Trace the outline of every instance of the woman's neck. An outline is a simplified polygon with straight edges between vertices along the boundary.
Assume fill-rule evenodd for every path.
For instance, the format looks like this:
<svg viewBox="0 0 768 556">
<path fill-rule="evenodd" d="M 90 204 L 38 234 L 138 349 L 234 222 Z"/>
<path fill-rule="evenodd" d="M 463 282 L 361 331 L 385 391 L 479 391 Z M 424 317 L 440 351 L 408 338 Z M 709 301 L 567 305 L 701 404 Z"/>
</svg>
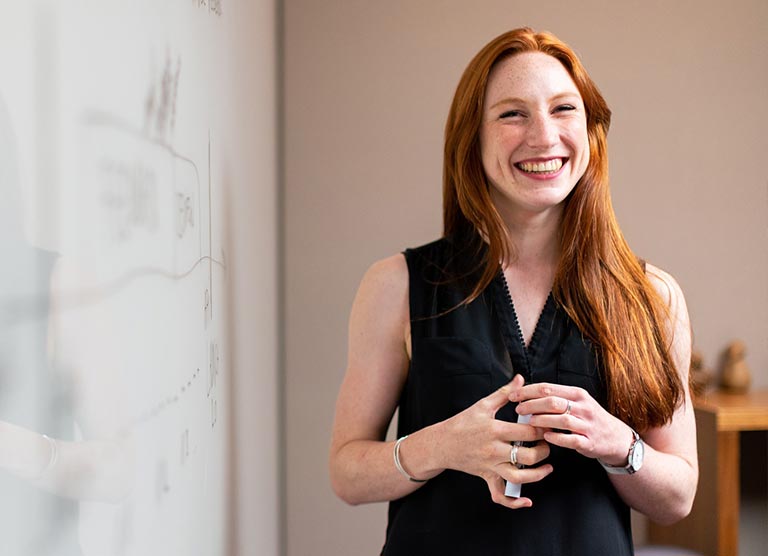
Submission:
<svg viewBox="0 0 768 556">
<path fill-rule="evenodd" d="M 513 260 L 504 262 L 504 267 L 513 267 L 535 269 L 550 268 L 553 273 L 559 261 L 560 249 L 560 226 L 562 210 L 553 210 L 543 213 L 510 215 L 503 215 L 506 228 L 510 238 L 515 256 Z"/>
</svg>

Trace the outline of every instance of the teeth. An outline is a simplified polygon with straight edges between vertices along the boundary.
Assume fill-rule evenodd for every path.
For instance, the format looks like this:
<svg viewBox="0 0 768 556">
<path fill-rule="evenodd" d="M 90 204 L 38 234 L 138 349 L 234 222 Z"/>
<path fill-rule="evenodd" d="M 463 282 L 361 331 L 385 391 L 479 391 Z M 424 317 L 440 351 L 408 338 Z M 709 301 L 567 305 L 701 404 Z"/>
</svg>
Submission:
<svg viewBox="0 0 768 556">
<path fill-rule="evenodd" d="M 522 162 L 518 164 L 519 168 L 526 172 L 538 172 L 543 173 L 556 172 L 561 168 L 563 163 L 561 158 L 555 158 L 557 159 L 552 159 L 545 162 Z"/>
</svg>

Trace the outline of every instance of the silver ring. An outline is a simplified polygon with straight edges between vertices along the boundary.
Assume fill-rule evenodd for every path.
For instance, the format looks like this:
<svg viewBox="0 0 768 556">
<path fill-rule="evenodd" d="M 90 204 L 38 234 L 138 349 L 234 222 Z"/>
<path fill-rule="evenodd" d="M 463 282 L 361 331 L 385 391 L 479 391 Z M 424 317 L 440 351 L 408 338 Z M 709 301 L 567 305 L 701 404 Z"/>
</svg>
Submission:
<svg viewBox="0 0 768 556">
<path fill-rule="evenodd" d="M 566 415 L 570 415 L 572 407 L 572 402 L 569 400 L 568 399 L 566 409 L 564 413 Z"/>
<path fill-rule="evenodd" d="M 510 452 L 510 461 L 512 465 L 517 466 L 518 463 L 517 458 L 518 451 L 519 447 L 519 443 L 516 442 L 512 444 Z"/>
</svg>

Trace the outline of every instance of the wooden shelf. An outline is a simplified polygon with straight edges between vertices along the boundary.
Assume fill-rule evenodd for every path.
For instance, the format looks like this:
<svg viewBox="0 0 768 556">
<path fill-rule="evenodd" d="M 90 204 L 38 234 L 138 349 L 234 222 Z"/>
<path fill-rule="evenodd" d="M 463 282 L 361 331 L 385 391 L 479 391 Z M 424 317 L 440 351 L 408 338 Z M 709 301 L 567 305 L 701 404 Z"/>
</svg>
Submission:
<svg viewBox="0 0 768 556">
<path fill-rule="evenodd" d="M 706 393 L 702 396 L 694 398 L 694 409 L 714 414 L 716 418 L 717 431 L 768 430 L 768 390 L 760 390 L 745 394 L 730 394 L 717 391 Z"/>
<path fill-rule="evenodd" d="M 768 390 L 759 390 L 745 394 L 730 394 L 718 391 L 706 393 L 695 398 L 693 403 L 696 415 L 699 464 L 700 472 L 698 490 L 691 514 L 686 518 L 673 526 L 665 527 L 649 523 L 649 538 L 652 543 L 677 545 L 692 549 L 707 556 L 738 556 L 740 436 L 741 431 L 768 430 Z"/>
</svg>

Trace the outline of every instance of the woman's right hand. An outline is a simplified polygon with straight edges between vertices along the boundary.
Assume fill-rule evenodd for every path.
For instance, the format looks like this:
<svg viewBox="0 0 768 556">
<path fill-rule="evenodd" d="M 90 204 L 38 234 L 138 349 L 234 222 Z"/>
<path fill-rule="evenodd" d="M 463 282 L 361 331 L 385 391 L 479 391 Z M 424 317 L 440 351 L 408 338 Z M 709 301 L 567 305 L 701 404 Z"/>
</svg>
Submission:
<svg viewBox="0 0 768 556">
<path fill-rule="evenodd" d="M 531 468 L 549 456 L 550 446 L 542 439 L 545 430 L 525 424 L 512 423 L 495 419 L 496 413 L 509 402 L 509 394 L 525 385 L 522 375 L 516 375 L 511 382 L 441 424 L 444 432 L 440 447 L 445 468 L 457 470 L 483 478 L 486 482 L 494 502 L 513 509 L 532 506 L 532 500 L 524 497 L 516 498 L 505 496 L 505 480 L 517 483 L 529 483 L 539 481 L 551 473 L 554 468 L 549 464 Z M 520 446 L 517 452 L 517 461 L 526 467 L 519 468 L 511 463 L 511 444 L 516 441 L 537 442 L 532 447 Z"/>
</svg>

